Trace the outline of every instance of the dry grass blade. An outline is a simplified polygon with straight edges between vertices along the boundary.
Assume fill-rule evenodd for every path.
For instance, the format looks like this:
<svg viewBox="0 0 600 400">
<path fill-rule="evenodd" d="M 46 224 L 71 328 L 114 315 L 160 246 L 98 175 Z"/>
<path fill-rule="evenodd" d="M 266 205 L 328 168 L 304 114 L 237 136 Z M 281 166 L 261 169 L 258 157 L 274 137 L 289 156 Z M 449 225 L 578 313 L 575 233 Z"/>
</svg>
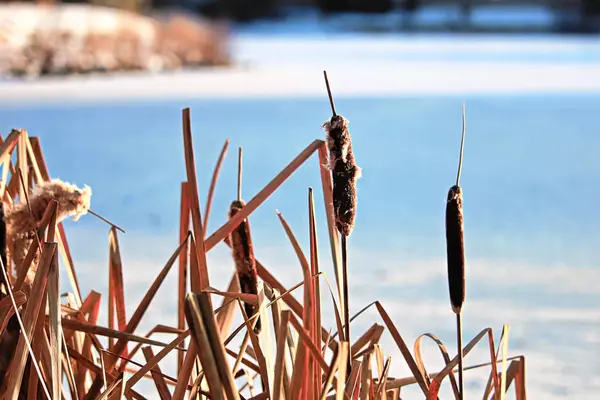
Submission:
<svg viewBox="0 0 600 400">
<path fill-rule="evenodd" d="M 336 395 L 336 400 L 344 400 L 344 390 L 345 386 L 346 378 L 348 374 L 346 367 L 348 363 L 349 355 L 349 342 L 343 341 L 339 343 L 339 350 L 338 354 L 339 358 L 339 362 L 337 382 Z"/>
<path fill-rule="evenodd" d="M 245 219 L 254 211 L 282 184 L 316 151 L 323 142 L 320 140 L 315 140 L 287 166 L 256 195 L 247 203 L 245 207 L 219 229 L 206 239 L 205 247 L 206 251 L 210 251 L 214 246 L 223 240 Z"/>
<path fill-rule="evenodd" d="M 278 216 L 301 264 L 304 280 L 304 305 L 303 322 L 304 328 L 308 333 L 313 331 L 312 325 L 314 316 L 314 307 L 313 300 L 314 296 L 313 289 L 313 281 L 310 272 L 310 267 L 306 258 L 300 247 L 300 246 L 291 229 L 280 212 Z M 304 352 L 305 359 L 303 361 L 304 363 L 301 367 L 305 373 L 304 378 L 313 377 L 314 375 L 314 370 L 311 364 L 311 357 Z M 315 346 L 311 337 L 306 336 L 302 338 L 307 346 Z M 305 398 L 312 398 L 311 393 L 304 393 Z M 320 350 L 317 348 L 316 352 L 320 357 Z"/>
<path fill-rule="evenodd" d="M 310 245 L 310 253 L 311 275 L 316 276 L 320 275 L 319 268 L 319 263 L 318 242 L 316 226 L 316 221 L 314 201 L 312 188 L 309 188 L 308 203 L 309 201 L 309 223 Z M 321 300 L 320 283 L 319 279 L 315 279 L 314 282 L 312 295 L 314 300 L 312 301 L 313 307 L 312 315 L 315 317 L 312 326 L 312 339 L 314 343 L 320 346 L 322 342 L 323 332 L 321 328 L 322 326 L 321 307 Z M 322 375 L 318 369 L 314 369 L 314 381 L 315 387 L 320 388 L 322 387 Z"/>
<path fill-rule="evenodd" d="M 508 349 L 508 339 L 510 328 L 508 325 L 504 325 L 503 327 L 501 344 L 502 342 L 502 367 L 500 389 L 500 400 L 504 400 L 506 396 L 507 385 L 506 384 L 506 380 Z"/>
<path fill-rule="evenodd" d="M 324 400 L 326 399 L 335 378 L 335 373 L 338 371 L 340 363 L 340 346 L 337 346 L 335 350 L 329 367 L 329 371 L 326 376 L 325 383 L 323 387 L 320 395 L 319 400 Z"/>
<path fill-rule="evenodd" d="M 296 330 L 299 336 L 302 340 L 305 346 L 318 363 L 324 372 L 328 372 L 328 367 L 325 361 L 320 352 L 320 350 L 311 340 L 308 333 L 307 333 L 293 315 L 290 314 L 289 320 Z"/>
<path fill-rule="evenodd" d="M 202 349 L 198 354 L 205 374 L 212 399 L 225 399 L 224 386 L 219 373 L 217 364 L 212 349 L 201 312 L 197 295 L 191 293 L 186 296 L 186 306 L 185 310 L 187 322 L 192 332 L 192 337 L 197 348 Z"/>
<path fill-rule="evenodd" d="M 238 305 L 240 310 L 241 310 L 244 321 L 244 323 L 248 330 L 248 333 L 250 336 L 252 347 L 255 353 L 255 359 L 256 359 L 260 369 L 260 377 L 261 375 L 264 390 L 270 395 L 272 386 L 269 380 L 270 373 L 268 372 L 267 363 L 264 356 L 257 336 L 254 332 L 254 325 L 256 318 L 259 314 L 255 314 L 253 322 L 252 320 L 251 322 L 245 312 L 244 308 L 240 300 L 237 300 Z"/>
<path fill-rule="evenodd" d="M 444 360 L 445 365 L 448 365 L 450 362 L 450 358 L 447 350 L 445 346 L 437 336 L 430 333 L 425 334 L 421 335 L 416 339 L 414 346 L 415 359 L 419 368 L 423 373 L 427 380 L 429 385 L 430 381 L 428 375 L 425 368 L 421 353 L 421 343 L 422 339 L 426 337 L 429 338 L 435 342 Z M 451 370 L 449 374 L 451 383 L 451 385 L 456 399 L 460 397 L 460 392 L 456 380 L 452 371 Z"/>
<path fill-rule="evenodd" d="M 274 379 L 274 400 L 280 400 L 281 398 L 285 398 L 284 388 L 285 360 L 286 340 L 290 315 L 290 311 L 286 310 L 281 313 L 281 320 L 277 329 L 277 343 Z"/>
<path fill-rule="evenodd" d="M 130 341 L 144 344 L 165 347 L 169 345 L 167 343 L 150 339 L 126 332 L 115 330 L 92 324 L 72 319 L 66 319 L 62 318 L 62 326 L 66 329 L 89 333 L 97 335 L 119 339 L 119 341 Z M 112 351 L 120 356 L 123 352 Z"/>
<path fill-rule="evenodd" d="M 381 398 L 385 399 L 384 395 L 388 376 L 391 362 L 391 358 L 389 357 L 388 357 L 384 365 L 383 370 L 380 377 L 379 378 L 379 383 L 375 391 L 375 398 L 377 399 Z"/>
<path fill-rule="evenodd" d="M 431 382 L 428 392 L 427 397 L 428 400 L 432 400 L 437 399 L 441 384 L 442 380 L 457 366 L 458 362 L 458 356 L 457 356 L 439 372 Z M 465 357 L 472 349 L 483 337 L 487 335 L 491 335 L 491 328 L 486 328 L 477 335 L 463 348 L 463 353 Z"/>
<path fill-rule="evenodd" d="M 251 365 L 251 367 L 255 372 L 259 372 L 259 368 L 258 365 L 254 365 L 243 358 L 246 352 L 248 345 L 250 341 L 250 337 L 247 332 L 240 347 L 239 353 L 236 353 L 226 348 L 227 353 L 232 356 L 236 357 L 232 370 L 232 375 L 235 376 L 238 371 L 239 367 L 243 361 L 246 366 Z"/>
<path fill-rule="evenodd" d="M 166 382 L 163 376 L 160 368 L 158 364 L 151 368 L 151 374 L 156 386 L 158 394 L 161 400 L 171 400 L 171 394 L 169 390 Z M 142 351 L 147 364 L 155 357 L 155 356 L 150 346 L 142 347 Z"/>
<path fill-rule="evenodd" d="M 346 384 L 345 391 L 345 397 L 351 399 L 355 398 L 360 388 L 359 384 L 362 371 L 362 363 L 356 360 L 352 362 L 352 367 L 350 376 Z"/>
<path fill-rule="evenodd" d="M 141 378 L 143 376 L 153 368 L 167 355 L 174 349 L 178 347 L 190 334 L 190 331 L 186 331 L 181 333 L 170 343 L 166 346 L 155 356 L 148 360 L 145 366 L 138 371 L 129 379 L 128 384 L 129 388 L 133 387 Z"/>
<path fill-rule="evenodd" d="M 107 387 L 105 391 L 100 394 L 97 398 L 97 400 L 104 400 L 109 398 L 109 397 L 112 393 L 120 388 L 122 384 L 125 379 L 125 372 L 121 372 L 123 373 L 120 373 L 116 380 L 115 380 Z M 120 395 L 118 399 L 122 398 Z"/>
<path fill-rule="evenodd" d="M 173 393 L 172 400 L 183 400 L 188 386 L 188 382 L 198 354 L 196 345 L 194 339 L 190 343 L 180 370 L 178 374 L 178 381 Z"/>
<path fill-rule="evenodd" d="M 221 341 L 208 292 L 194 295 L 200 310 L 201 315 L 203 319 L 203 323 L 212 352 L 219 376 L 225 390 L 226 398 L 233 400 L 239 399 L 239 397 L 230 368 L 227 362 L 225 349 Z"/>
<path fill-rule="evenodd" d="M 3 163 L 7 163 L 10 159 L 7 157 L 12 151 L 17 144 L 23 132 L 13 129 L 9 135 L 6 139 L 0 146 L 0 161 Z"/>
<path fill-rule="evenodd" d="M 113 296 L 112 301 L 115 311 L 116 309 L 117 325 L 119 330 L 125 331 L 127 326 L 125 299 L 125 293 L 123 277 L 123 269 L 119 242 L 116 228 L 112 227 L 109 233 L 109 244 L 110 248 L 109 253 L 109 264 L 111 280 L 110 281 Z"/>
<path fill-rule="evenodd" d="M 208 273 L 206 259 L 206 253 L 211 247 L 205 247 L 204 234 L 204 228 L 202 224 L 202 219 L 198 194 L 198 187 L 196 173 L 196 166 L 193 145 L 190 110 L 191 109 L 187 108 L 182 111 L 184 148 L 186 169 L 190 203 L 190 208 L 194 235 L 196 242 L 195 250 L 198 258 L 201 289 L 206 289 L 209 285 Z"/>
<path fill-rule="evenodd" d="M 248 303 L 254 305 L 258 305 L 258 294 L 250 294 L 239 292 L 224 292 L 210 288 L 212 289 L 203 290 L 202 292 L 210 293 L 219 295 L 228 298 L 235 299 L 239 299 L 245 303 Z"/>
<path fill-rule="evenodd" d="M 181 189 L 180 221 L 179 242 L 182 243 L 186 243 L 179 257 L 178 274 L 178 320 L 177 327 L 181 330 L 185 330 L 185 317 L 184 313 L 185 297 L 187 290 L 187 280 L 189 249 L 189 242 L 184 239 L 189 235 L 190 209 L 189 190 L 187 182 L 181 182 Z M 183 361 L 184 353 L 178 353 L 177 358 L 177 371 L 180 372 Z"/>
<path fill-rule="evenodd" d="M 404 340 L 393 323 L 388 315 L 379 302 L 376 302 L 376 306 L 384 322 L 402 354 L 410 369 L 417 381 L 424 394 L 427 396 L 429 388 L 424 375 L 417 365 Z"/>
<path fill-rule="evenodd" d="M 208 227 L 208 223 L 213 200 L 214 194 L 220 173 L 222 166 L 226 156 L 230 140 L 226 139 L 222 149 L 219 156 L 217 163 L 213 172 L 209 189 L 204 217 L 204 230 L 205 234 Z"/>
<path fill-rule="evenodd" d="M 219 327 L 220 331 L 221 338 L 224 339 L 227 337 L 228 333 L 231 328 L 235 314 L 236 307 L 234 302 L 229 299 L 224 298 L 222 303 L 220 307 L 219 306 L 220 311 L 217 315 L 217 323 Z M 238 279 L 236 274 L 234 273 L 231 278 L 226 292 L 237 292 L 241 290 Z"/>
<path fill-rule="evenodd" d="M 21 334 L 8 372 L 6 388 L 3 397 L 8 400 L 17 400 L 23 377 L 23 373 L 28 354 L 32 359 L 32 364 L 35 367 L 45 392 L 47 398 L 51 398 L 47 388 L 43 380 L 38 364 L 31 347 L 31 338 L 35 328 L 36 321 L 40 311 L 46 287 L 49 272 L 56 249 L 56 243 L 45 243 L 42 252 L 41 258 L 24 314 L 23 319 L 17 316 L 21 327 Z M 3 273 L 5 273 L 4 267 L 2 267 Z M 27 347 L 29 352 L 24 348 Z"/>
<path fill-rule="evenodd" d="M 148 308 L 150 304 L 174 263 L 187 242 L 188 237 L 184 242 L 180 244 L 159 274 L 138 306 L 128 323 L 126 329 L 125 334 L 130 334 L 135 331 Z M 123 337 L 117 341 L 114 347 L 113 352 L 119 355 L 123 354 L 130 337 Z M 100 389 L 102 384 L 100 377 L 97 376 L 88 394 L 92 396 L 96 396 Z M 107 370 L 112 371 L 113 368 L 117 361 L 116 357 L 108 357 L 106 365 Z M 120 368 L 125 368 L 126 364 L 125 362 L 121 364 Z M 147 339 L 137 337 L 138 339 L 147 341 Z M 153 341 L 144 342 L 151 345 Z"/>
<path fill-rule="evenodd" d="M 351 352 L 352 358 L 359 357 L 357 354 L 363 347 L 370 343 L 374 344 L 378 342 L 385 329 L 384 327 L 376 323 L 375 323 L 362 335 L 355 342 L 351 347 Z"/>
<path fill-rule="evenodd" d="M 333 202 L 333 191 L 330 171 L 327 169 L 328 163 L 328 151 L 325 142 L 322 142 L 318 150 L 322 187 L 324 198 L 330 243 L 335 276 L 336 282 L 338 286 L 338 301 L 341 308 L 344 308 L 342 296 L 341 298 L 342 288 L 341 282 L 342 276 L 342 267 L 340 259 L 340 252 L 338 232 L 335 225 Z"/>
<path fill-rule="evenodd" d="M 22 181 L 23 185 L 19 186 L 19 202 L 24 202 L 26 198 L 27 194 L 29 178 L 29 174 L 27 148 L 28 136 L 26 130 L 22 130 L 18 140 L 17 153 L 17 165 L 19 172 L 20 177 Z"/>
<path fill-rule="evenodd" d="M 53 256 L 47 284 L 49 316 L 50 322 L 50 355 L 51 359 L 53 400 L 60 400 L 62 396 L 62 370 L 61 372 L 62 362 L 61 358 L 62 352 L 62 342 L 61 338 L 62 330 L 60 311 L 59 287 L 60 283 L 58 257 L 55 251 Z"/>
<path fill-rule="evenodd" d="M 362 363 L 363 369 L 361 376 L 360 392 L 359 396 L 360 400 L 369 400 L 371 381 L 371 376 L 372 372 L 371 369 L 371 365 L 372 351 L 363 355 L 363 359 Z"/>
</svg>

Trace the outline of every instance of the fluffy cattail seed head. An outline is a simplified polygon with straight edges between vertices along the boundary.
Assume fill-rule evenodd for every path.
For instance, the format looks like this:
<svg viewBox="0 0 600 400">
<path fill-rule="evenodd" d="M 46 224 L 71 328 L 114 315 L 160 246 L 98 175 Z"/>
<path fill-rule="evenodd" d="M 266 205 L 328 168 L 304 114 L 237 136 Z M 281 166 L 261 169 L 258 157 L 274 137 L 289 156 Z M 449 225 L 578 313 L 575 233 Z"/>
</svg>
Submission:
<svg viewBox="0 0 600 400">
<path fill-rule="evenodd" d="M 334 115 L 331 120 L 326 122 L 323 126 L 326 132 L 326 141 L 329 153 L 329 162 L 328 166 L 332 175 L 333 202 L 336 226 L 338 230 L 342 235 L 347 236 L 351 234 L 355 223 L 357 199 L 356 186 L 356 182 L 361 175 L 361 170 L 356 164 L 353 152 L 351 138 L 348 128 L 348 121 L 343 117 L 339 115 Z"/>
</svg>

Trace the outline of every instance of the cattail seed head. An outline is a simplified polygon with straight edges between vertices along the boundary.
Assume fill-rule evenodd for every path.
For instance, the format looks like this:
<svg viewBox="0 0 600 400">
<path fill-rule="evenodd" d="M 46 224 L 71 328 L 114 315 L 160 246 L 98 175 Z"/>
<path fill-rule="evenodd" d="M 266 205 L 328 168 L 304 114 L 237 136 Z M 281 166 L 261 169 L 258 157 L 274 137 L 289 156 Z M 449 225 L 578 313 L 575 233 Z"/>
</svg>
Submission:
<svg viewBox="0 0 600 400">
<path fill-rule="evenodd" d="M 61 222 L 69 216 L 73 216 L 73 220 L 77 221 L 79 217 L 87 213 L 90 207 L 91 197 L 92 192 L 90 187 L 86 185 L 81 188 L 58 179 L 54 179 L 47 182 L 39 183 L 29 198 L 29 204 L 24 199 L 16 205 L 5 204 L 5 216 L 7 243 L 7 252 L 19 269 L 25 259 L 29 247 L 37 235 L 37 225 L 41 220 L 50 202 L 54 200 L 58 201 L 57 222 Z M 40 254 L 36 254 L 28 273 L 26 283 L 31 283 L 36 273 Z M 15 277 L 16 271 L 12 271 Z"/>
<path fill-rule="evenodd" d="M 246 217 L 240 224 L 230 235 L 230 240 L 233 258 L 236 266 L 236 270 L 240 285 L 241 292 L 249 294 L 258 294 L 258 277 L 252 242 L 249 222 Z M 237 214 L 246 204 L 240 200 L 236 200 L 231 203 L 228 216 L 231 218 Z M 252 304 L 244 303 L 245 312 L 250 319 L 258 310 L 258 307 Z M 261 330 L 261 322 L 259 317 L 255 323 L 254 331 L 257 335 Z"/>
<path fill-rule="evenodd" d="M 446 208 L 446 228 L 447 258 L 448 278 L 450 297 L 452 308 L 455 313 L 460 313 L 465 300 L 465 265 L 464 242 L 463 209 L 463 199 L 461 187 L 456 185 L 450 188 L 448 192 Z"/>
<path fill-rule="evenodd" d="M 361 177 L 361 169 L 356 164 L 352 148 L 351 136 L 348 127 L 348 121 L 343 117 L 339 115 L 334 115 L 331 120 L 326 122 L 323 126 L 326 132 L 326 141 L 329 153 L 329 163 L 328 167 L 332 175 L 334 211 L 336 227 L 341 234 L 347 237 L 351 234 L 355 223 L 357 199 L 356 186 L 356 181 Z"/>
</svg>

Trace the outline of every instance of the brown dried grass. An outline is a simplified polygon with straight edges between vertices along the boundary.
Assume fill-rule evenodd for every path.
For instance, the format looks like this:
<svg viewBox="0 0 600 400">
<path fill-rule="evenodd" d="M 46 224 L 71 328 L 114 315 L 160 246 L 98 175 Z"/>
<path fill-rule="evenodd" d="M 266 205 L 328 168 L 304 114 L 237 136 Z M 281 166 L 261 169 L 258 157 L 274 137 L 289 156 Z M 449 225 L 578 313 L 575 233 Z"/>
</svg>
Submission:
<svg viewBox="0 0 600 400">
<path fill-rule="evenodd" d="M 229 220 L 210 235 L 206 235 L 200 207 L 189 108 L 183 112 L 184 149 L 187 177 L 181 188 L 180 243 L 131 316 L 125 314 L 126 285 L 122 277 L 123 270 L 117 230 L 111 229 L 109 235 L 109 283 L 108 298 L 110 321 L 106 328 L 97 324 L 101 295 L 93 291 L 82 297 L 64 229 L 56 217 L 49 218 L 42 242 L 42 253 L 30 295 L 26 297 L 3 270 L 3 277 L 8 283 L 0 301 L 0 346 L 16 346 L 15 355 L 7 361 L 8 374 L 2 383 L 0 397 L 4 399 L 51 398 L 96 399 L 111 398 L 145 399 L 135 388 L 142 379 L 152 380 L 156 389 L 154 398 L 169 399 L 199 398 L 256 399 L 400 399 L 401 388 L 417 384 L 425 399 L 436 400 L 442 383 L 447 377 L 454 397 L 458 398 L 455 376 L 458 357 L 450 353 L 435 335 L 427 334 L 416 339 L 413 352 L 380 301 L 373 303 L 383 324 L 375 323 L 351 343 L 344 339 L 341 310 L 343 288 L 339 281 L 340 253 L 333 214 L 331 180 L 326 169 L 327 149 L 324 140 L 315 140 Z M 308 197 L 310 237 L 310 254 L 304 254 L 292 229 L 280 213 L 280 220 L 300 262 L 304 280 L 291 288 L 284 287 L 266 266 L 256 259 L 256 268 L 260 279 L 257 295 L 241 293 L 236 277 L 222 292 L 212 288 L 208 279 L 207 252 L 222 240 L 229 245 L 228 235 L 315 153 L 320 166 L 332 257 L 338 284 L 333 290 L 319 266 L 314 198 L 311 189 Z M 464 371 L 485 367 L 491 371 L 482 398 L 504 399 L 512 384 L 518 400 L 526 399 L 524 356 L 508 357 L 508 326 L 504 326 L 499 343 L 495 342 L 492 328 L 486 328 L 468 342 L 463 351 L 466 358 L 474 347 L 482 342 L 489 349 L 489 364 L 466 366 Z M 50 177 L 37 139 L 28 137 L 26 131 L 13 131 L 0 145 L 0 163 L 6 179 L 0 189 L 0 194 L 7 204 L 20 197 L 12 155 L 20 154 L 19 164 L 32 173 L 32 186 L 40 185 Z M 171 269 L 178 274 L 178 326 L 159 325 L 142 337 L 137 331 L 141 320 L 152 308 L 152 301 Z M 432 339 L 441 352 L 446 366 L 439 372 L 427 372 L 420 348 L 424 337 Z M 332 297 L 337 334 L 333 335 L 323 324 L 324 305 L 321 301 L 322 278 Z M 378 342 L 387 331 L 403 356 L 399 359 L 390 359 Z M 162 372 L 160 361 L 177 351 L 177 377 L 171 377 Z M 65 296 L 58 296 L 58 254 L 71 285 Z M 401 378 L 389 376 L 393 363 L 407 364 L 412 376 Z M 15 340 L 5 343 L 4 339 L 16 331 L 8 322 L 16 309 L 18 321 Z M 169 344 L 151 338 L 155 333 L 168 333 L 176 336 Z M 243 302 L 257 304 L 258 312 L 248 318 L 244 311 Z M 213 192 L 227 145 L 227 141 L 215 170 L 211 187 Z M 253 329 L 258 317 L 263 320 L 263 330 L 258 336 Z M 243 316 L 244 324 L 232 330 L 235 314 Z M 245 335 L 241 348 L 234 348 L 232 341 L 241 334 Z M 140 349 L 146 363 L 131 360 Z M 290 293 L 301 287 L 303 291 L 299 301 Z M 107 349 L 98 340 L 99 335 L 109 338 Z M 193 293 L 187 294 L 188 280 Z M 224 297 L 217 306 L 216 296 Z M 0 354 L 6 354 L 7 348 L 0 348 Z M 260 384 L 254 385 L 255 374 Z"/>
</svg>

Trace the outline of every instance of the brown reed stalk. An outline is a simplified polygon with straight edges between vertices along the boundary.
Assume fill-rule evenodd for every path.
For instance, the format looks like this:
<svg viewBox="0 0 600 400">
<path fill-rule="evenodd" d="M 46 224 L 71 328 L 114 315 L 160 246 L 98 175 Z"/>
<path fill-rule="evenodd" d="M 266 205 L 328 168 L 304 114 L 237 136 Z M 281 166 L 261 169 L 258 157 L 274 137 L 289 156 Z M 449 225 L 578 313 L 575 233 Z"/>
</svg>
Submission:
<svg viewBox="0 0 600 400">
<path fill-rule="evenodd" d="M 254 248 L 250 228 L 249 218 L 245 218 L 231 233 L 229 237 L 231 245 L 232 253 L 242 293 L 258 295 L 258 276 L 256 266 L 256 261 L 254 255 Z M 237 199 L 231 203 L 228 215 L 229 219 L 233 218 L 246 204 L 241 198 L 242 192 L 242 149 L 240 146 L 238 154 L 238 169 L 237 192 Z M 245 301 L 244 305 L 246 313 L 249 318 L 253 317 L 258 311 L 258 307 Z M 261 330 L 261 320 L 258 316 L 254 328 L 254 333 L 259 334 Z"/>
<path fill-rule="evenodd" d="M 323 72 L 331 108 L 333 116 L 323 126 L 326 132 L 326 141 L 329 153 L 329 162 L 328 167 L 331 172 L 331 177 L 333 185 L 333 201 L 336 227 L 341 235 L 342 274 L 343 290 L 344 326 L 345 331 L 344 340 L 350 342 L 349 292 L 347 256 L 347 239 L 352 233 L 355 222 L 357 201 L 356 190 L 356 182 L 361 174 L 361 169 L 356 164 L 352 147 L 352 143 L 347 120 L 342 116 L 336 113 L 335 106 L 326 71 Z M 346 371 L 351 374 L 351 360 L 349 356 Z"/>
<path fill-rule="evenodd" d="M 463 203 L 462 190 L 460 186 L 460 179 L 462 167 L 465 134 L 466 130 L 465 111 L 465 107 L 463 103 L 462 114 L 462 133 L 456 184 L 449 189 L 447 197 L 446 212 L 446 228 L 447 262 L 449 290 L 452 309 L 456 316 L 457 343 L 459 360 L 458 361 L 459 369 L 458 373 L 459 379 L 459 398 L 462 400 L 464 396 L 462 333 L 462 316 L 461 312 L 465 299 L 465 264 L 464 241 L 463 210 Z"/>
</svg>

